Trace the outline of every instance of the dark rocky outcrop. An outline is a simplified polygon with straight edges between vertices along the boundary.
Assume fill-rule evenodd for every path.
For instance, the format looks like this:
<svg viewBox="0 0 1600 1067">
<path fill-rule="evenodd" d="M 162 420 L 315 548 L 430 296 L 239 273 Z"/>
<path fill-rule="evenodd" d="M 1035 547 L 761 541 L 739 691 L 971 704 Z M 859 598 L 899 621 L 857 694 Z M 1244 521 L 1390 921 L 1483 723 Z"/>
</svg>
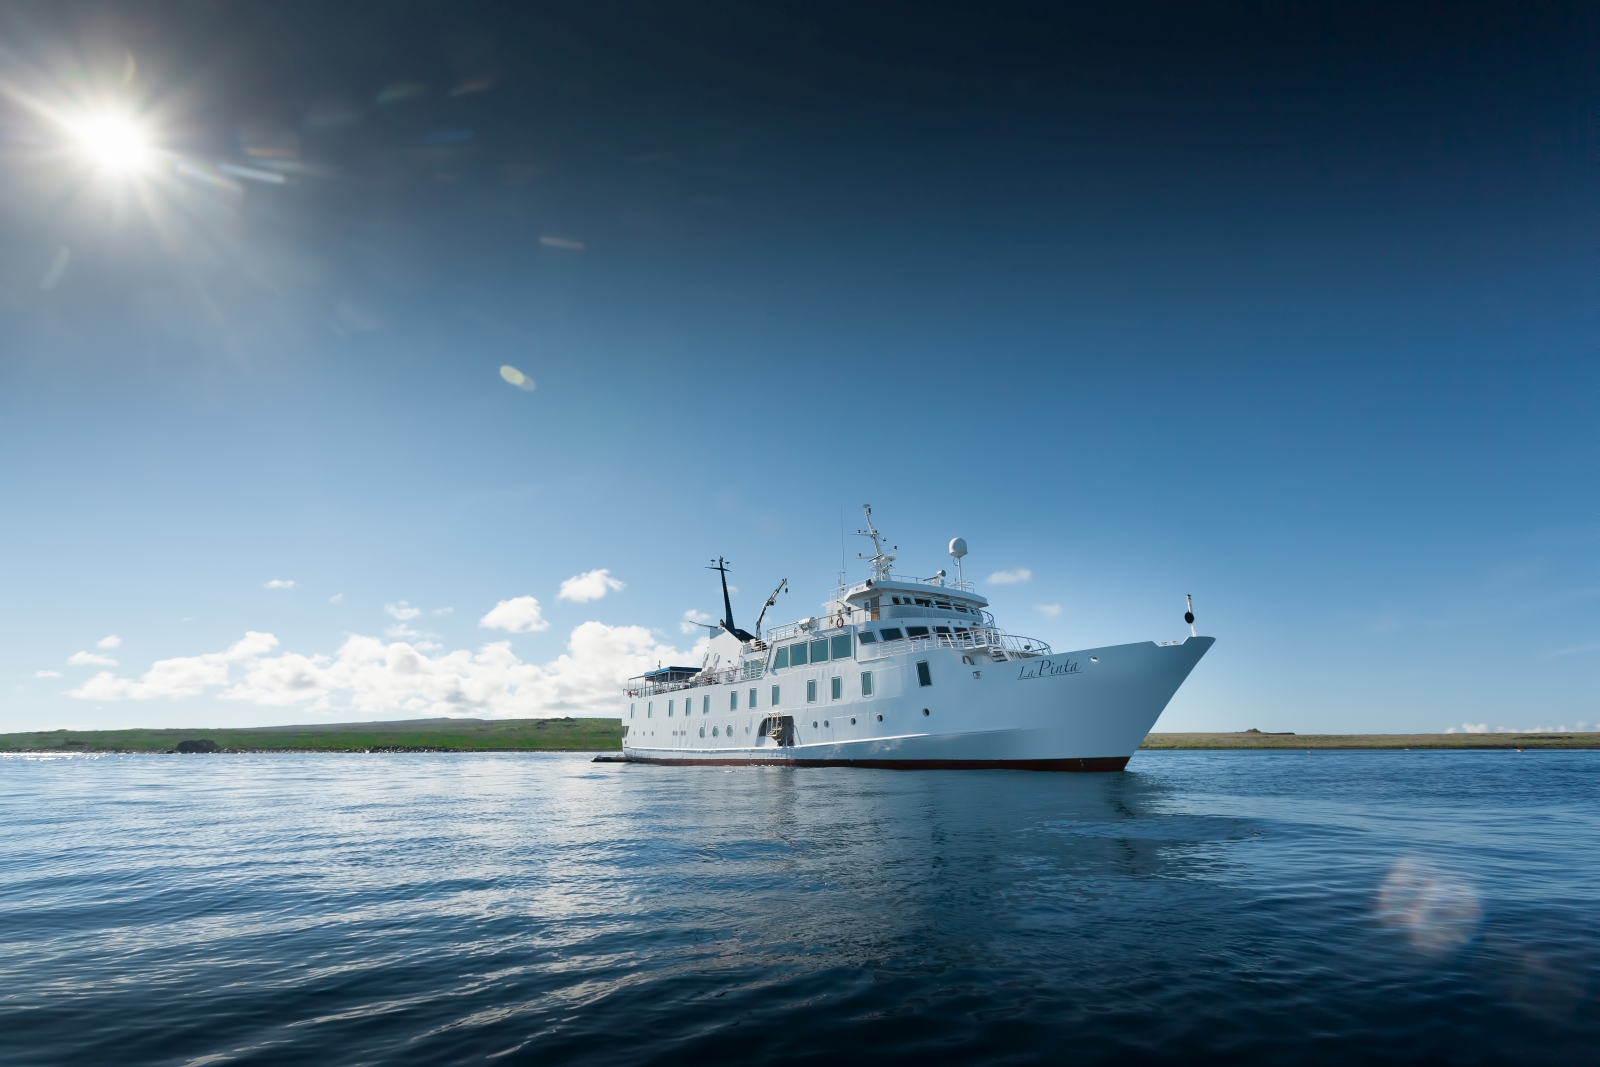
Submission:
<svg viewBox="0 0 1600 1067">
<path fill-rule="evenodd" d="M 207 739 L 192 739 L 179 742 L 174 750 L 178 753 L 216 753 L 221 751 L 220 746 L 214 741 Z"/>
</svg>

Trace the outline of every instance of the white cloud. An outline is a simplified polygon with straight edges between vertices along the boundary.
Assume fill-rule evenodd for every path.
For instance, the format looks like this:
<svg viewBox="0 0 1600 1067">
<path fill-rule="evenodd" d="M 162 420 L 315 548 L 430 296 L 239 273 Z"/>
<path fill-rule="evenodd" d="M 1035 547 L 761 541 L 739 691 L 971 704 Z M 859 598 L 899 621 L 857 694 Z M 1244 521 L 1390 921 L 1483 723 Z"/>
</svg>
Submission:
<svg viewBox="0 0 1600 1067">
<path fill-rule="evenodd" d="M 531 596 L 522 596 L 498 602 L 495 607 L 480 619 L 479 626 L 483 628 L 499 629 L 514 633 L 527 633 L 548 629 L 550 623 L 542 618 L 542 613 L 538 600 Z"/>
<path fill-rule="evenodd" d="M 442 607 L 444 608 L 433 609 L 432 614 L 436 616 L 445 616 L 453 613 L 453 607 Z"/>
<path fill-rule="evenodd" d="M 407 601 L 403 600 L 399 602 L 385 605 L 385 611 L 394 618 L 402 622 L 410 620 L 420 616 L 421 610 L 409 605 Z"/>
<path fill-rule="evenodd" d="M 295 580 L 272 579 L 264 583 L 264 588 L 271 589 L 289 589 L 296 586 Z"/>
<path fill-rule="evenodd" d="M 58 678 L 62 676 L 60 672 L 51 670 L 40 670 L 34 673 L 36 678 Z"/>
<path fill-rule="evenodd" d="M 562 581 L 558 595 L 560 599 L 577 602 L 588 602 L 602 598 L 610 591 L 621 591 L 626 584 L 610 576 L 608 569 L 596 569 Z"/>
<path fill-rule="evenodd" d="M 570 633 L 566 652 L 544 665 L 522 662 L 506 641 L 488 643 L 475 652 L 461 650 L 435 655 L 405 642 L 386 643 L 376 638 L 352 634 L 334 655 L 272 654 L 279 643 L 273 635 L 253 632 L 224 652 L 160 661 L 136 681 L 101 672 L 70 695 L 89 700 L 180 698 L 210 691 L 220 698 L 264 705 L 303 705 L 312 710 L 369 713 L 408 713 L 420 716 L 471 715 L 533 717 L 579 713 L 607 715 L 620 713 L 622 682 L 659 664 L 698 664 L 713 644 L 704 637 L 686 652 L 662 644 L 644 627 L 584 622 Z"/>
<path fill-rule="evenodd" d="M 698 623 L 709 623 L 713 621 L 713 616 L 691 609 L 683 612 L 683 618 L 679 625 L 680 632 L 686 634 L 693 634 L 704 628 L 696 625 Z"/>
<path fill-rule="evenodd" d="M 1463 723 L 1461 728 L 1462 732 L 1470 734 L 1482 734 L 1490 732 L 1487 723 L 1474 724 L 1468 723 Z M 1453 728 L 1450 732 L 1455 732 Z"/>
<path fill-rule="evenodd" d="M 118 661 L 110 657 L 86 651 L 79 651 L 67 658 L 67 664 L 75 666 L 97 665 L 106 666 L 116 666 Z"/>
<path fill-rule="evenodd" d="M 1036 606 L 1039 611 L 1048 617 L 1053 618 L 1059 617 L 1062 612 L 1062 606 L 1058 603 L 1040 604 Z"/>
<path fill-rule="evenodd" d="M 336 594 L 330 598 L 330 603 L 334 604 L 338 604 L 342 603 L 344 596 L 343 592 Z"/>
<path fill-rule="evenodd" d="M 103 649 L 111 649 L 119 647 L 122 642 L 120 637 L 113 634 L 103 638 L 96 643 L 96 647 Z"/>
<path fill-rule="evenodd" d="M 992 573 L 986 581 L 990 584 L 1003 585 L 1020 584 L 1029 581 L 1032 576 L 1031 570 L 1026 568 L 1018 568 L 1013 570 L 1003 570 Z"/>
</svg>

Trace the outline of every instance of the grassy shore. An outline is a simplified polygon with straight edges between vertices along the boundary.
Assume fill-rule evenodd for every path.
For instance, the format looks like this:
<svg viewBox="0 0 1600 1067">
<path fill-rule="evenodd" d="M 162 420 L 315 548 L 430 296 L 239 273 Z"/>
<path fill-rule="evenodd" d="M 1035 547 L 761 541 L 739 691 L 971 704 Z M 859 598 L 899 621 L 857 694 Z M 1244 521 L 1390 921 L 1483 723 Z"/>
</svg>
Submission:
<svg viewBox="0 0 1600 1067">
<path fill-rule="evenodd" d="M 612 718 L 500 720 L 446 719 L 229 729 L 141 729 L 106 731 L 53 731 L 0 734 L 0 752 L 172 752 L 183 742 L 209 741 L 225 752 L 329 751 L 334 752 L 406 751 L 620 751 L 620 722 Z M 1152 733 L 1141 747 L 1145 750 L 1304 749 L 1451 749 L 1600 748 L 1600 733 L 1295 735 L 1250 731 L 1229 733 Z"/>
</svg>

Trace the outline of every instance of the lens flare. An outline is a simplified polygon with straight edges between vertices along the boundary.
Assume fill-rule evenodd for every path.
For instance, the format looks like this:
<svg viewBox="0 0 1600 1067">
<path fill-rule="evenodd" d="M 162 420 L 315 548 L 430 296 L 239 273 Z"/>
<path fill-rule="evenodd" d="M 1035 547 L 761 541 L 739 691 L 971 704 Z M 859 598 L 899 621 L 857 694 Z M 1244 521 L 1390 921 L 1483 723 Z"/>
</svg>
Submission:
<svg viewBox="0 0 1600 1067">
<path fill-rule="evenodd" d="M 506 382 L 526 391 L 533 392 L 536 388 L 535 381 L 513 366 L 505 365 L 500 368 L 499 374 Z"/>
<path fill-rule="evenodd" d="M 1383 923 L 1404 933 L 1415 948 L 1428 955 L 1441 956 L 1461 948 L 1475 935 L 1482 916 L 1482 910 L 1476 891 L 1464 880 L 1423 861 L 1407 857 L 1400 860 L 1390 869 L 1378 892 L 1377 917 Z"/>
<path fill-rule="evenodd" d="M 137 123 L 125 116 L 112 113 L 104 113 L 87 117 L 73 124 L 73 132 L 80 148 L 88 158 L 106 171 L 117 173 L 136 173 L 148 167 L 153 157 L 152 147 L 147 136 Z"/>
</svg>

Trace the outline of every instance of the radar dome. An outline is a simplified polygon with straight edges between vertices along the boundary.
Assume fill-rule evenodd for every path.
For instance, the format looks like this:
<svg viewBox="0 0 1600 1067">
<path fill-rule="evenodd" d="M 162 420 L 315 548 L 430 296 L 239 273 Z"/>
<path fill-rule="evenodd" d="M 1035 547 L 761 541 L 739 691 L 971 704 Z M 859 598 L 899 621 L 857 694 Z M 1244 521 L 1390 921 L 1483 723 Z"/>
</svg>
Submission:
<svg viewBox="0 0 1600 1067">
<path fill-rule="evenodd" d="M 948 552 L 951 556 L 959 560 L 968 553 L 968 548 L 964 538 L 956 537 L 950 543 Z"/>
</svg>

